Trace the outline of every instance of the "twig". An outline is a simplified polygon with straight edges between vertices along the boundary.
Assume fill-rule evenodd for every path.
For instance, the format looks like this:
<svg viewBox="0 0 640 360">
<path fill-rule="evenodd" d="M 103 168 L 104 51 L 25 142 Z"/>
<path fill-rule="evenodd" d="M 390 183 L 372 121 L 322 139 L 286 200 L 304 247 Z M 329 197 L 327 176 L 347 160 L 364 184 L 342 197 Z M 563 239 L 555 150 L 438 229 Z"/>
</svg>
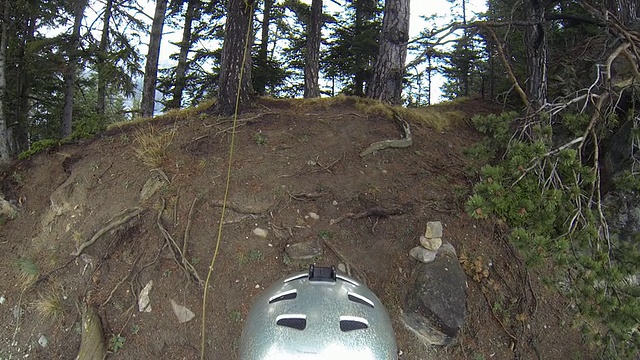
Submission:
<svg viewBox="0 0 640 360">
<path fill-rule="evenodd" d="M 370 216 L 387 217 L 393 215 L 402 215 L 406 213 L 411 209 L 412 205 L 409 203 L 402 205 L 392 205 L 389 207 L 382 207 L 378 206 L 370 208 L 362 212 L 358 213 L 348 213 L 336 219 L 332 219 L 329 224 L 336 224 L 348 218 L 351 219 L 359 219 Z"/>
<path fill-rule="evenodd" d="M 136 207 L 132 209 L 126 209 L 122 212 L 111 219 L 107 225 L 101 229 L 89 240 L 82 243 L 75 252 L 71 253 L 72 256 L 76 257 L 80 255 L 84 249 L 94 244 L 100 237 L 106 233 L 127 223 L 133 218 L 139 215 L 143 212 L 143 209 L 139 207 Z"/>
<path fill-rule="evenodd" d="M 318 192 L 302 193 L 293 193 L 287 192 L 290 198 L 300 201 L 307 201 L 315 199 L 322 197 L 326 193 L 322 192 Z"/>
<path fill-rule="evenodd" d="M 255 214 L 259 215 L 268 213 L 269 209 L 270 209 L 271 205 L 263 208 L 263 207 L 254 206 L 237 204 L 229 202 L 226 203 L 226 208 L 242 214 Z M 223 207 L 224 203 L 220 200 L 212 200 L 212 205 L 219 207 Z"/>
<path fill-rule="evenodd" d="M 332 250 L 335 254 L 345 265 L 347 269 L 347 275 L 352 277 L 352 268 L 354 272 L 358 273 L 362 281 L 366 286 L 367 282 L 367 279 L 364 273 L 360 271 L 348 261 L 346 257 L 327 239 L 323 238 L 323 241 L 327 247 Z"/>
<path fill-rule="evenodd" d="M 128 279 L 140 258 L 141 258 L 142 254 L 140 254 L 135 260 L 126 276 L 123 277 L 116 285 L 112 290 L 109 295 L 107 299 L 102 303 L 100 307 L 104 307 L 111 299 L 114 294 L 120 286 L 123 283 Z"/>
</svg>

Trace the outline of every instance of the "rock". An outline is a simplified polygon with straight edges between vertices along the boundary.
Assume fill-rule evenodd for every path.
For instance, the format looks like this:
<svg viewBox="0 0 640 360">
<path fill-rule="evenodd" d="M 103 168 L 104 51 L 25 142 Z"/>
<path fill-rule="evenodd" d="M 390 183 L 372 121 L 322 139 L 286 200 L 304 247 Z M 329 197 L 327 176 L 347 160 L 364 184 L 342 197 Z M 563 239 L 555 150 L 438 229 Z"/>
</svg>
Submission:
<svg viewBox="0 0 640 360">
<path fill-rule="evenodd" d="M 338 266 L 338 270 L 343 273 L 346 273 L 346 268 L 345 264 L 341 263 L 339 263 Z"/>
<path fill-rule="evenodd" d="M 440 238 L 428 238 L 424 236 L 420 236 L 420 242 L 423 247 L 428 250 L 435 251 L 436 251 L 441 247 L 442 243 L 442 239 Z"/>
<path fill-rule="evenodd" d="M 403 305 L 401 319 L 404 325 L 426 343 L 433 345 L 447 345 L 452 343 L 464 325 L 466 306 L 465 292 L 466 288 L 466 279 L 465 274 L 456 257 L 447 252 L 443 252 L 436 260 L 428 264 L 419 264 L 414 272 L 411 280 L 412 286 Z"/>
<path fill-rule="evenodd" d="M 153 280 L 150 280 L 145 286 L 140 293 L 138 303 L 140 312 L 151 312 L 151 307 L 150 302 L 149 293 L 153 285 Z"/>
<path fill-rule="evenodd" d="M 416 259 L 417 260 L 423 263 L 429 263 L 434 261 L 436 257 L 436 252 L 434 251 L 428 250 L 421 246 L 417 246 L 410 250 L 409 255 Z"/>
<path fill-rule="evenodd" d="M 437 251 L 437 256 L 441 256 L 440 255 L 445 253 L 449 254 L 453 256 L 457 256 L 457 253 L 454 247 L 449 243 L 445 241 L 444 241 Z"/>
<path fill-rule="evenodd" d="M 432 221 L 427 223 L 426 229 L 424 237 L 428 238 L 442 238 L 443 236 L 443 230 L 442 223 L 439 221 Z"/>
<path fill-rule="evenodd" d="M 293 244 L 286 248 L 286 253 L 291 259 L 296 260 L 302 260 L 311 259 L 318 256 L 322 255 L 323 251 L 320 242 L 316 240 L 312 240 Z"/>
<path fill-rule="evenodd" d="M 5 200 L 1 193 L 0 196 L 0 217 L 1 217 L 5 220 L 12 220 L 16 218 L 18 214 L 18 210 L 14 204 L 13 204 L 9 201 Z"/>
<path fill-rule="evenodd" d="M 173 311 L 177 318 L 179 323 L 184 323 L 189 321 L 195 317 L 195 315 L 191 310 L 184 306 L 178 304 L 172 299 L 170 299 Z"/>
<path fill-rule="evenodd" d="M 159 175 L 154 172 L 152 174 L 143 186 L 142 190 L 140 192 L 140 203 L 143 203 L 149 199 L 163 187 L 167 182 Z"/>
<path fill-rule="evenodd" d="M 4 303 L 6 300 L 5 296 L 3 295 L 4 296 L 0 296 L 0 305 L 4 304 Z"/>
<path fill-rule="evenodd" d="M 308 215 L 311 219 L 318 220 L 320 219 L 320 216 L 317 214 L 313 212 L 309 212 Z"/>
<path fill-rule="evenodd" d="M 264 229 L 259 228 L 255 228 L 253 231 L 253 234 L 260 237 L 265 238 L 267 237 L 268 233 L 268 231 Z"/>
<path fill-rule="evenodd" d="M 43 335 L 41 335 L 38 340 L 39 345 L 44 348 L 46 348 L 48 344 L 48 339 Z"/>
</svg>

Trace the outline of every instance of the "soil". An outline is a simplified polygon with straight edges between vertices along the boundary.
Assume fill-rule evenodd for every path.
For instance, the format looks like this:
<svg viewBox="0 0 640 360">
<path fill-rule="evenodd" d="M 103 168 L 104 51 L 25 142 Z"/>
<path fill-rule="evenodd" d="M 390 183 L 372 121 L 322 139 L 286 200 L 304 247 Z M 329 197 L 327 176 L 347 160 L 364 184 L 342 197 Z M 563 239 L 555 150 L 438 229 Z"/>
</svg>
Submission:
<svg viewBox="0 0 640 360">
<path fill-rule="evenodd" d="M 16 202 L 18 218 L 4 223 L 0 230 L 0 325 L 0 359 L 74 359 L 81 344 L 81 310 L 85 304 L 98 309 L 111 359 L 199 359 L 203 328 L 205 359 L 236 359 L 243 322 L 255 297 L 278 278 L 306 269 L 311 262 L 324 266 L 348 263 L 355 277 L 366 283 L 382 300 L 392 317 L 402 359 L 545 359 L 592 358 L 572 323 L 568 301 L 544 283 L 545 273 L 526 268 L 521 258 L 504 239 L 505 230 L 498 222 L 472 220 L 463 209 L 476 178 L 477 167 L 462 152 L 481 137 L 467 125 L 473 115 L 497 111 L 492 105 L 476 100 L 440 105 L 427 111 L 456 114 L 464 120 L 439 129 L 409 118 L 414 145 L 403 149 L 390 148 L 362 157 L 358 154 L 374 142 L 402 137 L 398 124 L 381 112 L 367 111 L 360 99 L 314 101 L 261 99 L 255 108 L 239 117 L 225 217 L 222 213 L 231 141 L 231 119 L 214 116 L 202 109 L 170 113 L 151 122 L 117 128 L 95 138 L 55 148 L 16 163 L 3 172 L 2 188 L 5 198 Z M 466 324 L 455 343 L 446 348 L 425 347 L 398 320 L 415 262 L 407 253 L 418 243 L 427 221 L 442 221 L 445 239 L 455 246 L 468 277 Z M 135 155 L 142 135 L 165 136 L 167 147 L 159 165 L 152 168 Z M 307 261 L 293 260 L 284 253 L 289 244 L 318 239 L 324 254 Z M 137 299 L 143 287 L 152 280 L 151 312 L 139 312 Z M 172 311 L 171 299 L 196 313 L 193 319 L 180 325 Z M 348 217 L 375 208 L 404 210 L 400 215 Z M 35 284 L 25 279 L 24 262 L 37 265 Z M 105 233 L 75 257 L 78 247 L 99 233 Z M 141 212 L 117 226 L 106 227 L 139 208 Z M 141 202 L 141 190 L 155 184 L 157 190 Z M 256 227 L 269 231 L 265 239 L 252 233 Z M 203 313 L 203 289 L 195 275 L 208 285 Z M 184 271 L 182 257 L 196 270 Z M 46 347 L 37 344 L 42 335 L 49 341 Z M 223 223 L 219 246 L 216 245 L 221 218 Z M 207 271 L 217 252 L 210 276 Z M 56 304 L 43 311 L 43 304 Z"/>
</svg>

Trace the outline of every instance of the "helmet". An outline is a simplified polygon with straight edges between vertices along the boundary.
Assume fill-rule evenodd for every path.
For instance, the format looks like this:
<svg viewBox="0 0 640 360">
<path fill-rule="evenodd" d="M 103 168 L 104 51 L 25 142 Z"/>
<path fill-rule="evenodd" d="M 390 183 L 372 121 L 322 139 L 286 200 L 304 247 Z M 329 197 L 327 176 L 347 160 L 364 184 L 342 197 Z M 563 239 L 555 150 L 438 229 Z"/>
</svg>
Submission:
<svg viewBox="0 0 640 360">
<path fill-rule="evenodd" d="M 239 356 L 241 360 L 250 360 L 324 359 L 337 360 L 341 359 L 356 360 L 397 360 L 397 347 L 394 333 L 389 316 L 381 302 L 370 289 L 347 276 L 337 273 L 334 267 L 317 267 L 311 265 L 308 272 L 300 273 L 277 281 L 264 291 L 256 301 L 250 311 L 243 328 L 240 344 Z"/>
</svg>

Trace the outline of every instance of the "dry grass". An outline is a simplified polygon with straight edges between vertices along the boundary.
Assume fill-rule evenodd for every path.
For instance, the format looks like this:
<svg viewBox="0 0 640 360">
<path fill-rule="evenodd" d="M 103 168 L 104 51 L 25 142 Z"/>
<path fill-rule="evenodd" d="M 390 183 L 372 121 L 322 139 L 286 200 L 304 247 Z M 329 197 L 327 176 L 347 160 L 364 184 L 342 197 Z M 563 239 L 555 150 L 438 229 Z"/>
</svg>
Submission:
<svg viewBox="0 0 640 360">
<path fill-rule="evenodd" d="M 64 315 L 64 309 L 62 300 L 62 296 L 60 292 L 60 286 L 54 286 L 47 290 L 44 294 L 40 294 L 38 299 L 32 303 L 32 306 L 42 322 L 57 322 L 63 319 Z"/>
<path fill-rule="evenodd" d="M 139 129 L 134 132 L 134 150 L 137 157 L 146 165 L 153 168 L 158 168 L 162 163 L 166 155 L 166 151 L 172 142 L 176 132 L 175 128 L 170 130 L 161 132 L 154 129 L 153 125 L 149 125 L 149 127 L 145 129 L 143 128 Z"/>
<path fill-rule="evenodd" d="M 16 265 L 18 269 L 19 273 L 18 280 L 19 284 L 23 290 L 27 288 L 36 282 L 40 274 L 40 271 L 37 265 L 31 260 L 27 258 L 21 258 L 16 261 Z"/>
</svg>

